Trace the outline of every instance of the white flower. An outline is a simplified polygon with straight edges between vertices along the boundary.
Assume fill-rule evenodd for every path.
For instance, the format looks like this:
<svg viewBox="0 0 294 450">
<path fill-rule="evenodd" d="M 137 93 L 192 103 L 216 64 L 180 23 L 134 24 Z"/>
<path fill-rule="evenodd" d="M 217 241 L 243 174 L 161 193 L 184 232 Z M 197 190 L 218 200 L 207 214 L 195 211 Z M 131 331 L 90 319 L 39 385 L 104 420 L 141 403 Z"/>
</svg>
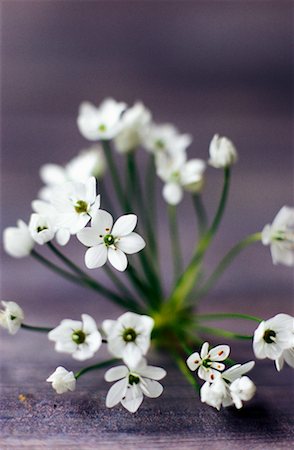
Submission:
<svg viewBox="0 0 294 450">
<path fill-rule="evenodd" d="M 35 242 L 37 242 L 40 246 L 50 241 L 54 238 L 55 233 L 55 229 L 53 224 L 49 217 L 46 217 L 36 213 L 32 213 L 29 224 L 29 228 L 31 235 Z"/>
<path fill-rule="evenodd" d="M 216 168 L 223 168 L 228 167 L 232 165 L 237 161 L 238 157 L 236 149 L 233 143 L 229 139 L 225 137 L 221 137 L 217 134 L 215 134 L 212 139 L 209 149 L 210 158 L 208 162 L 212 166 Z"/>
<path fill-rule="evenodd" d="M 9 227 L 4 230 L 3 235 L 3 243 L 5 251 L 11 256 L 17 258 L 21 258 L 29 255 L 34 247 L 34 241 L 32 238 L 27 225 L 22 220 L 18 220 L 17 227 Z"/>
<path fill-rule="evenodd" d="M 70 372 L 60 365 L 47 379 L 46 381 L 52 383 L 52 386 L 58 394 L 62 394 L 68 391 L 74 391 L 76 387 L 76 380 L 74 375 L 72 371 Z"/>
<path fill-rule="evenodd" d="M 273 262 L 275 264 L 281 263 L 287 266 L 294 266 L 294 208 L 283 206 L 276 216 L 272 224 L 269 224 L 265 226 L 262 232 L 262 243 L 265 245 L 270 245 Z"/>
<path fill-rule="evenodd" d="M 209 350 L 209 345 L 206 341 L 202 346 L 200 354 L 196 352 L 189 356 L 186 362 L 190 370 L 194 371 L 198 369 L 198 376 L 202 379 L 208 381 L 213 381 L 221 375 L 219 371 L 223 371 L 225 369 L 225 365 L 219 361 L 223 361 L 229 356 L 230 352 L 230 347 L 227 345 L 220 345 L 213 348 Z"/>
<path fill-rule="evenodd" d="M 121 116 L 127 105 L 124 103 L 119 103 L 112 99 L 109 98 L 104 100 L 98 108 L 87 102 L 82 103 L 80 107 L 77 122 L 80 133 L 87 139 L 92 141 L 101 140 L 106 140 L 114 138 L 118 134 L 121 129 Z"/>
<path fill-rule="evenodd" d="M 143 130 L 142 137 L 142 141 L 145 148 L 149 151 L 153 153 L 163 152 L 167 151 L 175 153 L 185 151 L 192 141 L 192 137 L 188 134 L 179 134 L 178 130 L 173 125 L 169 124 L 164 124 L 158 125 L 153 123 L 150 126 Z"/>
<path fill-rule="evenodd" d="M 160 380 L 166 376 L 166 371 L 161 368 L 147 365 L 145 358 L 142 358 L 138 365 L 131 368 L 130 369 L 124 365 L 111 368 L 105 374 L 105 380 L 109 382 L 117 381 L 110 389 L 106 398 L 106 406 L 110 408 L 116 405 L 120 402 L 122 406 L 132 413 L 137 411 L 143 400 L 143 394 L 150 398 L 157 398 L 163 393 L 163 386 L 156 380 Z"/>
<path fill-rule="evenodd" d="M 125 254 L 133 254 L 138 252 L 144 248 L 146 244 L 142 237 L 133 231 L 137 223 L 137 216 L 133 214 L 124 215 L 118 218 L 113 226 L 113 218 L 106 210 L 98 210 L 91 220 L 91 227 L 85 228 L 77 234 L 78 240 L 86 246 L 90 247 L 85 254 L 85 263 L 87 267 L 91 269 L 100 267 L 104 265 L 108 259 L 111 264 L 119 271 L 124 271 L 127 266 L 127 258 Z"/>
<path fill-rule="evenodd" d="M 121 122 L 122 129 L 115 139 L 116 150 L 120 153 L 127 153 L 132 151 L 136 149 L 142 142 L 142 134 L 151 121 L 151 114 L 149 110 L 141 103 L 137 101 L 134 106 L 125 111 L 122 117 Z"/>
<path fill-rule="evenodd" d="M 55 237 L 55 238 L 59 245 L 66 245 L 70 238 L 70 232 L 68 228 L 58 228 L 57 223 L 57 219 L 58 213 L 54 207 L 49 203 L 42 200 L 34 200 L 32 203 L 32 209 L 38 214 L 35 214 L 36 217 L 32 222 L 30 229 L 31 234 L 35 241 L 41 244 L 47 242 Z"/>
<path fill-rule="evenodd" d="M 221 406 L 226 407 L 234 404 L 238 409 L 242 407 L 242 401 L 247 401 L 251 399 L 255 393 L 255 384 L 247 377 L 242 376 L 251 370 L 255 365 L 254 361 L 251 361 L 243 365 L 238 364 L 231 367 L 222 373 L 212 382 L 206 381 L 201 388 L 200 393 L 201 401 L 219 410 L 220 410 Z"/>
<path fill-rule="evenodd" d="M 183 189 L 192 192 L 197 192 L 201 190 L 203 183 L 203 175 L 206 165 L 204 161 L 199 159 L 192 159 L 188 161 L 185 152 L 161 152 L 156 154 L 156 158 L 155 158 L 157 174 L 165 183 L 163 190 L 163 196 L 167 203 L 174 205 L 176 205 L 182 200 L 183 194 Z"/>
<path fill-rule="evenodd" d="M 22 308 L 16 303 L 12 301 L 1 301 L 2 305 L 3 305 L 4 309 L 0 310 L 0 325 L 6 329 L 7 329 L 10 334 L 14 335 L 19 329 L 24 319 L 24 314 Z"/>
<path fill-rule="evenodd" d="M 41 167 L 40 172 L 40 176 L 45 185 L 39 193 L 39 197 L 44 200 L 50 200 L 51 193 L 51 189 L 56 186 L 61 185 L 69 181 L 78 182 L 86 182 L 92 175 L 96 178 L 102 178 L 106 168 L 106 163 L 104 154 L 100 144 L 95 144 L 88 149 L 82 150 L 78 155 L 68 162 L 64 167 L 56 164 L 46 164 Z"/>
<path fill-rule="evenodd" d="M 243 406 L 242 402 L 245 401 L 249 401 L 254 395 L 256 391 L 256 387 L 255 385 L 250 378 L 246 376 L 242 376 L 242 377 L 237 379 L 233 381 L 229 388 L 230 390 L 230 394 L 235 405 L 237 409 L 239 409 Z"/>
<path fill-rule="evenodd" d="M 74 359 L 82 361 L 93 357 L 94 355 L 100 347 L 102 339 L 97 327 L 96 323 L 92 317 L 86 314 L 82 314 L 82 321 L 78 321 L 69 319 L 65 319 L 61 321 L 60 325 L 55 328 L 48 333 L 48 339 L 55 342 L 55 350 L 58 352 L 71 354 Z"/>
<path fill-rule="evenodd" d="M 279 314 L 266 321 L 262 321 L 254 332 L 253 349 L 256 357 L 260 359 L 268 358 L 274 360 L 278 359 L 285 349 L 289 349 L 294 345 L 293 322 L 294 318 L 289 315 L 285 314 Z"/>
<path fill-rule="evenodd" d="M 285 362 L 291 367 L 294 368 L 294 344 L 293 347 L 288 349 L 284 350 L 283 351 L 279 357 L 275 360 L 275 364 L 278 371 L 281 371 L 284 365 L 284 361 Z"/>
<path fill-rule="evenodd" d="M 107 320 L 103 321 L 102 327 L 107 337 L 109 352 L 115 356 L 123 359 L 128 366 L 135 366 L 140 360 L 142 356 L 146 354 L 149 348 L 151 332 L 154 325 L 154 321 L 151 317 L 130 312 L 122 314 L 117 320 Z"/>
<path fill-rule="evenodd" d="M 55 208 L 56 212 L 55 222 L 56 228 L 64 228 L 69 230 L 70 234 L 75 234 L 86 226 L 92 215 L 100 208 L 100 195 L 96 196 L 96 181 L 94 177 L 90 177 L 85 183 L 69 182 L 55 188 L 51 192 L 51 205 Z"/>
</svg>

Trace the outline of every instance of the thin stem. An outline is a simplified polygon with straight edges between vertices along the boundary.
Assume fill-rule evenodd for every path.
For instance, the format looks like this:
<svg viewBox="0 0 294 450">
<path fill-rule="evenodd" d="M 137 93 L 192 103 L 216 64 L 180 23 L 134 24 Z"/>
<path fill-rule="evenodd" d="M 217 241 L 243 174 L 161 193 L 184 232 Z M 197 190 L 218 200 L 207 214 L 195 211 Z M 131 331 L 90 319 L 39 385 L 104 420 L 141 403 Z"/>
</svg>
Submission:
<svg viewBox="0 0 294 450">
<path fill-rule="evenodd" d="M 196 194 L 192 194 L 192 198 L 194 207 L 195 208 L 196 216 L 198 224 L 199 236 L 201 237 L 204 233 L 206 230 L 208 221 L 206 211 L 201 197 L 199 193 L 194 193 Z"/>
<path fill-rule="evenodd" d="M 126 212 L 130 212 L 130 206 L 128 201 L 125 195 L 123 187 L 120 178 L 119 173 L 114 160 L 113 158 L 111 146 L 109 141 L 103 140 L 102 144 L 107 162 L 107 164 L 109 168 L 113 183 L 116 193 L 117 196 L 123 210 L 124 209 L 128 211 Z"/>
<path fill-rule="evenodd" d="M 224 183 L 219 205 L 212 224 L 208 231 L 204 235 L 200 241 L 192 259 L 186 270 L 179 279 L 169 301 L 179 307 L 186 299 L 188 295 L 197 281 L 198 280 L 199 272 L 203 258 L 211 242 L 211 241 L 219 226 L 224 212 L 229 190 L 230 178 L 230 169 L 225 167 L 224 174 Z"/>
<path fill-rule="evenodd" d="M 241 313 L 213 313 L 209 314 L 197 315 L 197 320 L 203 321 L 207 321 L 218 319 L 243 319 L 253 321 L 260 323 L 263 320 L 257 317 Z"/>
<path fill-rule="evenodd" d="M 93 279 L 89 276 L 81 269 L 68 258 L 51 242 L 47 242 L 47 245 L 52 252 L 62 261 L 77 274 L 82 276 L 84 278 L 91 279 Z"/>
<path fill-rule="evenodd" d="M 197 393 L 199 393 L 200 389 L 200 387 L 193 375 L 190 371 L 186 364 L 186 363 L 177 353 L 173 353 L 173 356 L 176 363 L 179 369 L 189 383 L 190 383 Z"/>
<path fill-rule="evenodd" d="M 118 277 L 111 269 L 108 265 L 105 264 L 103 267 L 104 271 L 113 283 L 119 290 L 120 291 L 129 298 L 132 298 L 132 294 L 127 287 Z"/>
<path fill-rule="evenodd" d="M 47 333 L 51 331 L 52 329 L 53 328 L 45 327 L 41 327 L 33 326 L 22 323 L 20 327 L 29 331 L 42 332 Z"/>
<path fill-rule="evenodd" d="M 111 210 L 113 215 L 115 214 L 115 210 L 116 210 L 109 195 L 108 196 L 108 191 L 103 180 L 99 180 L 99 185 L 100 183 L 99 190 L 100 193 L 101 191 L 103 200 L 105 200 L 106 205 L 109 210 Z"/>
<path fill-rule="evenodd" d="M 170 235 L 172 254 L 174 269 L 174 275 L 175 279 L 178 277 L 182 270 L 182 254 L 180 245 L 178 228 L 177 219 L 177 213 L 176 206 L 172 205 L 168 205 L 167 210 L 168 208 L 168 213 L 169 225 Z"/>
<path fill-rule="evenodd" d="M 117 304 L 124 307 L 128 309 L 132 308 L 134 312 L 142 312 L 142 311 L 138 304 L 132 299 L 124 299 L 114 292 L 90 279 L 86 278 L 79 278 L 72 274 L 57 266 L 34 250 L 32 250 L 31 255 L 37 260 L 51 270 L 59 275 L 76 284 L 86 287 L 102 294 Z"/>
<path fill-rule="evenodd" d="M 205 282 L 196 295 L 197 298 L 201 297 L 207 294 L 207 293 L 214 285 L 218 279 L 219 279 L 226 269 L 239 254 L 243 250 L 248 246 L 261 240 L 261 233 L 257 233 L 250 235 L 244 239 L 234 246 L 220 262 L 215 270 L 209 278 Z"/>
<path fill-rule="evenodd" d="M 75 378 L 77 379 L 81 376 L 90 371 L 94 370 L 98 370 L 109 366 L 119 361 L 117 360 L 119 359 L 109 359 L 111 360 L 104 361 L 100 363 L 86 367 L 75 373 Z"/>
<path fill-rule="evenodd" d="M 250 340 L 252 340 L 252 336 L 250 335 L 243 335 L 235 333 L 230 331 L 212 327 L 206 327 L 200 326 L 198 325 L 197 329 L 200 331 L 213 334 L 217 336 L 222 336 L 231 339 Z"/>
</svg>

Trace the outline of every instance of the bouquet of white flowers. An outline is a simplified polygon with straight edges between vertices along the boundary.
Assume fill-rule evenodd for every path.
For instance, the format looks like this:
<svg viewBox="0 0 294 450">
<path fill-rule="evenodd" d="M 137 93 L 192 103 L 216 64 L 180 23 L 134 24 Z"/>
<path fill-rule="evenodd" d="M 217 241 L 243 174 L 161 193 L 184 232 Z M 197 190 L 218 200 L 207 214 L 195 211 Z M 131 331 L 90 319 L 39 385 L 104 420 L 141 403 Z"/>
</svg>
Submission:
<svg viewBox="0 0 294 450">
<path fill-rule="evenodd" d="M 71 281 L 94 291 L 126 310 L 117 320 L 105 320 L 98 326 L 93 317 L 83 312 L 81 320 L 65 319 L 54 328 L 26 325 L 22 308 L 13 301 L 3 301 L 0 313 L 0 324 L 14 335 L 20 327 L 26 330 L 47 333 L 57 352 L 71 354 L 74 359 L 83 361 L 94 357 L 102 345 L 106 345 L 112 358 L 83 368 L 75 373 L 60 366 L 47 378 L 58 394 L 75 390 L 77 380 L 89 371 L 108 367 L 122 360 L 123 364 L 109 368 L 105 374 L 105 381 L 114 382 L 106 397 L 106 407 L 112 407 L 120 403 L 132 413 L 138 410 L 145 396 L 155 398 L 161 395 L 164 387 L 158 382 L 167 375 L 165 369 L 148 365 L 145 357 L 151 344 L 168 351 L 189 382 L 200 395 L 201 401 L 218 409 L 231 405 L 241 408 L 242 402 L 252 399 L 256 389 L 252 380 L 245 375 L 254 367 L 254 361 L 239 364 L 229 358 L 230 346 L 222 344 L 213 348 L 201 338 L 203 333 L 227 338 L 253 340 L 253 350 L 257 359 L 271 358 L 279 372 L 285 363 L 294 368 L 294 318 L 284 312 L 266 320 L 241 313 L 217 313 L 202 315 L 196 313 L 195 305 L 210 289 L 237 255 L 250 244 L 261 242 L 270 247 L 274 264 L 294 265 L 294 208 L 284 206 L 272 222 L 259 231 L 246 237 L 228 252 L 209 276 L 203 275 L 203 261 L 222 220 L 229 192 L 231 167 L 238 159 L 236 148 L 228 138 L 215 135 L 210 142 L 208 165 L 224 171 L 224 183 L 218 207 L 212 220 L 208 219 L 201 195 L 207 163 L 200 159 L 188 159 L 187 150 L 193 139 L 189 134 L 180 134 L 172 124 L 154 124 L 150 111 L 140 102 L 129 108 L 124 104 L 107 98 L 98 108 L 88 102 L 80 106 L 77 122 L 80 132 L 86 139 L 97 142 L 63 166 L 48 163 L 41 168 L 40 175 L 44 185 L 32 206 L 33 212 L 27 224 L 20 219 L 15 227 L 4 229 L 3 239 L 6 252 L 16 258 L 31 256 L 51 270 Z M 160 243 L 156 233 L 156 205 L 155 180 L 156 175 L 163 181 L 162 195 L 167 204 L 174 271 L 174 282 L 167 294 L 163 291 L 159 262 Z M 188 265 L 184 269 L 181 254 L 181 237 L 177 224 L 177 207 L 186 192 L 192 197 L 198 225 L 198 241 L 192 245 L 193 254 Z M 78 266 L 61 251 L 60 247 L 68 244 L 73 235 L 86 247 L 85 264 L 88 269 L 104 269 L 116 289 L 106 287 Z M 230 331 L 206 326 L 206 321 L 227 318 L 255 321 L 258 325 L 253 336 L 234 333 Z M 105 203 L 115 214 L 115 208 L 102 182 L 107 169 L 110 173 L 117 198 L 125 214 L 114 220 L 111 214 L 100 206 Z M 141 171 L 137 171 L 136 154 L 140 147 L 150 154 L 144 191 Z M 112 146 L 125 158 L 126 174 L 124 181 L 112 153 Z M 45 244 L 62 263 L 62 268 L 38 252 Z M 137 216 L 132 212 L 138 210 L 140 217 L 140 234 L 134 231 L 137 225 Z M 134 264 L 128 256 L 138 253 L 138 263 Z M 199 379 L 204 381 L 201 387 L 191 371 L 197 371 Z M 117 276 L 116 271 L 125 272 L 127 280 Z M 97 179 L 100 183 L 97 195 Z"/>
</svg>

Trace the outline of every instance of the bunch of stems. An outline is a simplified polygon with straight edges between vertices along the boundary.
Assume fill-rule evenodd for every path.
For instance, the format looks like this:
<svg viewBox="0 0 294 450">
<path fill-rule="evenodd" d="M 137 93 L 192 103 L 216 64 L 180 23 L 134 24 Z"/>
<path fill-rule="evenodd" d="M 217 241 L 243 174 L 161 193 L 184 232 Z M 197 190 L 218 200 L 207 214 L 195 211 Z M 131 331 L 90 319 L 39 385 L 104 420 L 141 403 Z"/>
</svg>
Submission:
<svg viewBox="0 0 294 450">
<path fill-rule="evenodd" d="M 93 291 L 123 308 L 141 314 L 148 314 L 154 317 L 156 326 L 160 327 L 162 323 L 170 325 L 175 334 L 174 338 L 179 342 L 171 353 L 179 368 L 191 383 L 191 377 L 182 361 L 183 354 L 188 355 L 187 343 L 183 342 L 178 317 L 185 310 L 190 316 L 195 304 L 212 289 L 220 277 L 240 252 L 252 244 L 261 240 L 261 233 L 255 233 L 246 237 L 232 247 L 209 276 L 202 280 L 204 258 L 222 221 L 229 193 L 230 179 L 230 168 L 225 168 L 223 187 L 218 205 L 213 219 L 210 224 L 200 194 L 191 194 L 198 226 L 198 240 L 189 263 L 184 268 L 178 223 L 178 211 L 176 206 L 168 205 L 167 209 L 174 274 L 173 287 L 167 296 L 164 293 L 161 281 L 160 254 L 157 225 L 156 185 L 156 172 L 152 154 L 143 180 L 141 168 L 138 170 L 135 152 L 129 153 L 126 158 L 125 180 L 113 157 L 110 141 L 103 141 L 102 143 L 114 189 L 121 208 L 124 213 L 136 212 L 139 217 L 139 228 L 147 243 L 146 248 L 137 255 L 139 264 L 129 264 L 124 277 L 119 276 L 106 264 L 103 268 L 115 288 L 107 288 L 74 263 L 51 242 L 46 245 L 62 265 L 47 258 L 35 250 L 30 254 L 38 261 L 54 272 L 68 280 Z M 252 337 L 213 327 L 208 327 L 202 322 L 219 319 L 242 319 L 260 322 L 259 318 L 237 313 L 214 313 L 204 315 L 194 314 L 193 319 L 188 321 L 190 329 L 186 333 L 192 345 L 201 342 L 199 334 L 204 333 L 234 339 L 251 339 Z M 77 377 L 95 368 L 104 367 L 109 363 L 105 362 L 81 370 Z M 34 331 L 50 331 L 49 327 L 35 327 L 23 324 L 23 328 Z M 116 212 L 105 188 L 102 193 L 109 207 Z M 193 377 L 193 386 L 197 388 Z"/>
</svg>

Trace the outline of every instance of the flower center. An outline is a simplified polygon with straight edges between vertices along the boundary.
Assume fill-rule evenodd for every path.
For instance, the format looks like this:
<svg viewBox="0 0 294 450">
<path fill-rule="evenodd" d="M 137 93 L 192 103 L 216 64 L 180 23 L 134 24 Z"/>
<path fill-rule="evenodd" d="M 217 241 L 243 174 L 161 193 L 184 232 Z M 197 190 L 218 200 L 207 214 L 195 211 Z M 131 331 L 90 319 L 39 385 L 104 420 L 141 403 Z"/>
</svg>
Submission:
<svg viewBox="0 0 294 450">
<path fill-rule="evenodd" d="M 137 384 L 140 382 L 140 378 L 138 376 L 131 374 L 129 374 L 129 378 L 128 380 L 130 385 Z"/>
<path fill-rule="evenodd" d="M 38 225 L 37 230 L 38 233 L 48 229 L 48 227 L 44 226 L 39 226 Z"/>
<path fill-rule="evenodd" d="M 210 368 L 211 364 L 211 360 L 210 359 L 206 359 L 202 361 L 202 366 L 205 368 Z"/>
<path fill-rule="evenodd" d="M 75 343 L 79 345 L 80 344 L 84 343 L 86 338 L 86 334 L 81 330 L 76 330 L 78 331 L 74 331 L 72 335 L 72 339 Z"/>
<path fill-rule="evenodd" d="M 106 127 L 105 124 L 100 124 L 98 128 L 99 131 L 101 132 L 105 132 L 106 131 Z"/>
<path fill-rule="evenodd" d="M 272 330 L 266 330 L 264 333 L 264 334 L 263 338 L 266 343 L 271 344 L 271 343 L 275 342 L 276 332 Z"/>
<path fill-rule="evenodd" d="M 106 235 L 105 235 L 103 239 L 106 246 L 110 246 L 114 244 L 115 240 L 114 236 L 112 234 L 108 234 Z"/>
<path fill-rule="evenodd" d="M 74 207 L 76 212 L 79 214 L 83 213 L 87 213 L 88 209 L 88 203 L 83 200 L 78 200 L 75 205 Z"/>
<path fill-rule="evenodd" d="M 124 341 L 127 342 L 134 342 L 136 340 L 137 334 L 135 330 L 131 328 L 126 328 L 128 329 L 125 329 L 122 336 Z"/>
<path fill-rule="evenodd" d="M 16 316 L 12 315 L 10 315 L 10 320 L 12 320 L 12 321 L 16 319 Z"/>
<path fill-rule="evenodd" d="M 165 144 L 163 140 L 159 139 L 155 141 L 155 146 L 159 149 L 161 150 L 165 148 Z"/>
</svg>

